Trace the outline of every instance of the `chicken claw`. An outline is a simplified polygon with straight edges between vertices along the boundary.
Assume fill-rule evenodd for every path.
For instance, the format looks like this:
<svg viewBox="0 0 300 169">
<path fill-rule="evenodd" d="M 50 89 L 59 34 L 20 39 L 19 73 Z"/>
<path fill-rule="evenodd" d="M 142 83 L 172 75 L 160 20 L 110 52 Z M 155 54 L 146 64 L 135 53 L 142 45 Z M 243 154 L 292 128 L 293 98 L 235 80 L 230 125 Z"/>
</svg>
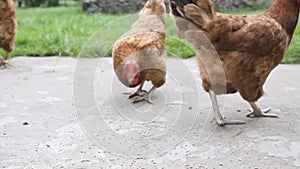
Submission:
<svg viewBox="0 0 300 169">
<path fill-rule="evenodd" d="M 215 91 L 209 90 L 209 92 L 212 104 L 214 115 L 215 113 L 215 118 L 214 118 L 216 122 L 219 126 L 232 125 L 244 124 L 246 123 L 245 121 L 237 120 L 226 120 L 224 116 L 222 116 L 219 110 L 216 95 L 214 92 Z"/>
<path fill-rule="evenodd" d="M 250 113 L 246 116 L 251 118 L 258 117 L 265 117 L 276 118 L 280 118 L 275 114 L 266 114 L 270 111 L 272 110 L 269 108 L 268 108 L 264 110 L 259 109 L 255 103 L 253 102 L 249 102 L 249 103 L 253 109 L 252 112 L 250 109 L 251 113 Z"/>
<path fill-rule="evenodd" d="M 133 103 L 137 103 L 142 101 L 146 101 L 150 104 L 154 104 L 153 103 L 150 99 L 150 95 L 147 93 L 143 96 L 137 96 L 132 99 L 133 101 Z"/>
<path fill-rule="evenodd" d="M 150 96 L 156 88 L 156 86 L 153 86 L 148 93 L 147 91 L 146 94 L 142 96 L 137 96 L 133 98 L 132 99 L 133 103 L 137 103 L 142 101 L 146 101 L 150 104 L 153 104 L 152 100 L 151 102 Z"/>
<path fill-rule="evenodd" d="M 6 68 L 8 66 L 12 66 L 8 63 L 9 62 L 0 56 L 0 67 L 4 66 L 2 67 Z"/>
<path fill-rule="evenodd" d="M 230 125 L 234 125 L 245 124 L 246 122 L 245 121 L 237 120 L 226 120 L 222 118 L 217 120 L 216 119 L 216 123 L 220 126 Z"/>
<path fill-rule="evenodd" d="M 142 88 L 144 84 L 144 82 L 142 82 L 136 92 L 133 93 L 129 95 L 129 99 L 139 96 L 144 96 L 146 92 L 147 94 L 147 91 L 143 90 L 142 89 Z"/>
<path fill-rule="evenodd" d="M 130 95 L 129 96 L 128 98 L 131 99 L 135 97 L 143 96 L 148 92 L 144 90 L 137 90 L 137 91 Z"/>
</svg>

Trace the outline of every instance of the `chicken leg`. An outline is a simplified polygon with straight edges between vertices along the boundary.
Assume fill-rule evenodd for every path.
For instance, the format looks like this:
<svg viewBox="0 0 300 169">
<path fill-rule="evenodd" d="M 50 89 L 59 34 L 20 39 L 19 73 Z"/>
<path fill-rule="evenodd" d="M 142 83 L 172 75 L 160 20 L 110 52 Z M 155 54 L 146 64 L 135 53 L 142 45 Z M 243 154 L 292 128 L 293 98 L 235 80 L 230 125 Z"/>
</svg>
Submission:
<svg viewBox="0 0 300 169">
<path fill-rule="evenodd" d="M 215 91 L 209 90 L 209 94 L 211 99 L 213 109 L 215 117 L 214 117 L 216 121 L 216 123 L 220 126 L 230 125 L 235 124 L 245 124 L 245 121 L 235 120 L 225 120 L 224 116 L 222 116 L 219 110 L 218 104 L 216 96 L 217 95 L 213 92 Z"/>
<path fill-rule="evenodd" d="M 145 82 L 144 80 L 140 85 L 136 92 L 135 92 L 129 96 L 129 99 L 139 96 L 143 96 L 144 94 L 142 93 L 147 93 L 147 91 L 143 90 L 142 89 L 143 86 Z"/>
<path fill-rule="evenodd" d="M 8 54 L 6 51 L 6 56 L 3 58 L 0 54 L 0 67 L 2 67 L 2 66 L 6 68 L 7 66 L 11 66 L 10 65 L 6 59 L 8 58 Z"/>
<path fill-rule="evenodd" d="M 148 91 L 145 95 L 141 96 L 137 96 L 132 99 L 133 101 L 133 103 L 137 103 L 142 101 L 146 101 L 151 104 L 153 104 L 150 98 L 150 97 L 153 92 L 157 87 L 154 85 L 153 86 L 149 91 L 149 93 Z"/>
<path fill-rule="evenodd" d="M 266 117 L 277 118 L 279 117 L 275 114 L 265 114 L 267 113 L 272 109 L 268 108 L 266 110 L 262 110 L 259 108 L 258 107 L 255 102 L 249 102 L 249 103 L 253 109 L 251 113 L 246 116 L 249 117 Z"/>
</svg>

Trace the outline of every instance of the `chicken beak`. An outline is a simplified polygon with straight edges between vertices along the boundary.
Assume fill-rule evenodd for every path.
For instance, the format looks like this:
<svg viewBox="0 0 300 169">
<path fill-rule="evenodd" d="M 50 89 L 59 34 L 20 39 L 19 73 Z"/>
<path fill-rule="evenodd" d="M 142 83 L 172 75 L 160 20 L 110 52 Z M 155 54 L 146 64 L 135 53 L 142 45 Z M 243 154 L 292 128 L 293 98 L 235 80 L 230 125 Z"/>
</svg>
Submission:
<svg viewBox="0 0 300 169">
<path fill-rule="evenodd" d="M 139 84 L 139 80 L 141 73 L 140 72 L 138 73 L 137 74 L 133 76 L 129 76 L 127 77 L 127 81 L 129 85 L 129 87 L 133 87 Z"/>
</svg>

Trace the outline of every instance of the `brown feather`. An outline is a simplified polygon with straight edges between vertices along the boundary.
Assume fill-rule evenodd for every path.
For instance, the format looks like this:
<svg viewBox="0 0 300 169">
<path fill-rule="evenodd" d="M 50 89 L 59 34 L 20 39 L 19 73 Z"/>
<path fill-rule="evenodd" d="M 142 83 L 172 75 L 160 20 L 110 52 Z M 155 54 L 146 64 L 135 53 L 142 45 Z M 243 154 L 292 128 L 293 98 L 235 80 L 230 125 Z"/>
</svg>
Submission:
<svg viewBox="0 0 300 169">
<path fill-rule="evenodd" d="M 170 0 L 171 13 L 175 16 L 179 31 L 180 37 L 184 37 L 194 44 L 199 57 L 198 62 L 204 89 L 207 91 L 213 88 L 213 86 L 220 86 L 218 69 L 211 69 L 210 67 L 217 63 L 217 60 L 220 60 L 226 76 L 226 93 L 233 93 L 238 91 L 244 99 L 250 102 L 257 101 L 263 94 L 263 86 L 269 74 L 281 61 L 287 49 L 296 26 L 299 14 L 299 3 L 295 0 L 276 0 L 274 4 L 263 14 L 249 15 L 236 15 L 217 13 L 214 12 L 213 3 L 209 0 Z M 219 58 L 213 57 L 207 51 L 212 48 L 208 46 L 199 33 L 206 35 L 217 52 Z M 194 24 L 197 28 L 189 29 L 187 25 Z M 186 20 L 186 26 L 183 26 L 184 20 Z M 190 32 L 194 32 L 192 36 Z M 209 66 L 210 70 L 207 69 Z"/>
<path fill-rule="evenodd" d="M 4 49 L 7 53 L 9 53 L 14 49 L 14 45 L 15 37 L 17 29 L 16 14 L 15 6 L 13 0 L 0 0 L 0 47 Z"/>
<path fill-rule="evenodd" d="M 122 74 L 124 70 L 124 65 L 126 61 L 129 57 L 134 57 L 139 66 L 141 70 L 141 77 L 139 83 L 140 85 L 145 81 L 150 81 L 157 87 L 159 87 L 165 83 L 166 67 L 166 63 L 165 59 L 166 55 L 165 39 L 166 35 L 165 14 L 165 6 L 163 0 L 152 0 L 147 2 L 142 10 L 141 10 L 139 19 L 133 24 L 130 30 L 126 32 L 123 36 L 118 39 L 113 46 L 113 51 L 114 69 L 118 78 L 122 83 L 126 85 L 125 79 L 122 79 L 121 73 Z"/>
</svg>

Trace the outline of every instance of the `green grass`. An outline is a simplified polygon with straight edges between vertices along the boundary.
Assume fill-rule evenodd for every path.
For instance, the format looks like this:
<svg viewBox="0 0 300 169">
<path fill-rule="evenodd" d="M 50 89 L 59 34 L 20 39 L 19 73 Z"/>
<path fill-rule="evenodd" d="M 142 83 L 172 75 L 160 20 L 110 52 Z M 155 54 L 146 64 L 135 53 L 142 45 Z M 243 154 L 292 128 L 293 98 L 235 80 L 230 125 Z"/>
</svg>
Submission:
<svg viewBox="0 0 300 169">
<path fill-rule="evenodd" d="M 284 63 L 300 63 L 300 21 L 299 21 L 296 29 L 292 40 L 288 50 L 286 53 L 286 55 L 282 61 Z"/>
<path fill-rule="evenodd" d="M 52 56 L 56 55 L 63 56 L 76 56 L 80 55 L 85 56 L 92 54 L 110 55 L 111 47 L 115 40 L 127 30 L 137 17 L 137 15 L 122 15 L 100 14 L 88 14 L 82 11 L 81 6 L 74 6 L 70 7 L 42 8 L 26 8 L 17 10 L 18 29 L 15 49 L 11 54 L 11 56 Z M 177 27 L 169 16 L 167 21 L 168 35 L 166 40 L 168 53 L 185 58 L 187 58 L 195 55 L 190 44 L 188 42 L 177 37 Z M 298 24 L 294 37 L 285 58 L 284 58 L 283 62 L 288 63 L 300 62 L 300 24 Z M 245 14 L 256 13 L 264 11 L 260 9 L 258 10 L 250 10 L 226 11 L 225 13 Z M 2 50 L 0 54 L 4 54 Z"/>
<path fill-rule="evenodd" d="M 97 14 L 93 15 L 84 13 L 80 7 L 59 7 L 57 8 L 32 8 L 18 9 L 17 11 L 18 29 L 15 49 L 11 55 L 14 56 L 22 55 L 33 56 L 50 56 L 54 55 L 73 56 L 77 56 L 80 52 L 82 47 L 93 34 L 100 28 L 113 20 L 114 20 L 121 16 L 116 15 L 102 14 Z"/>
<path fill-rule="evenodd" d="M 73 7 L 41 8 L 29 8 L 17 9 L 17 13 L 18 29 L 16 39 L 15 50 L 10 55 L 11 57 L 16 56 L 68 56 L 79 56 L 77 55 L 87 56 L 95 52 L 94 49 L 99 51 L 95 54 L 110 55 L 112 45 L 124 32 L 128 30 L 132 23 L 136 20 L 137 14 L 129 15 L 94 14 L 88 14 L 82 11 L 81 7 L 77 6 Z M 168 51 L 178 56 L 187 57 L 193 56 L 195 54 L 186 41 L 169 36 L 167 39 L 168 44 Z M 169 17 L 168 21 L 169 25 L 175 26 Z M 173 27 L 173 34 L 175 34 L 176 27 Z M 3 50 L 0 52 L 3 56 Z"/>
</svg>

